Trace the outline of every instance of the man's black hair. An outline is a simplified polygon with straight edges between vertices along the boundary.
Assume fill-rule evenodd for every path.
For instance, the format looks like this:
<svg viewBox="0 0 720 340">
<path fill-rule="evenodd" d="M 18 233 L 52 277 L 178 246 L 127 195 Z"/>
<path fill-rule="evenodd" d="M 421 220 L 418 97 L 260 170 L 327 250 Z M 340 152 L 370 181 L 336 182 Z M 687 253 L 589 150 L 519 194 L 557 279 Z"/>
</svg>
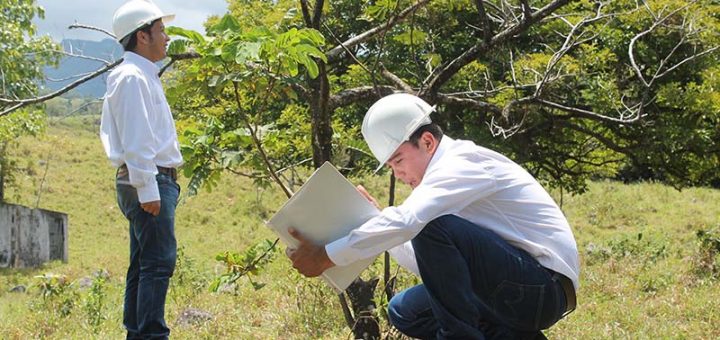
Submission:
<svg viewBox="0 0 720 340">
<path fill-rule="evenodd" d="M 127 36 L 129 37 L 122 40 L 128 39 L 127 43 L 123 45 L 125 51 L 129 51 L 134 52 L 137 45 L 137 32 L 141 31 L 146 33 L 152 35 L 151 30 L 152 26 L 158 21 L 162 19 L 159 18 L 146 25 L 142 26 L 134 31 Z"/>
<path fill-rule="evenodd" d="M 439 142 L 443 136 L 443 132 L 439 125 L 435 123 L 430 123 L 419 128 L 411 135 L 408 141 L 418 148 L 418 142 L 420 138 L 424 132 L 430 132 Z"/>
</svg>

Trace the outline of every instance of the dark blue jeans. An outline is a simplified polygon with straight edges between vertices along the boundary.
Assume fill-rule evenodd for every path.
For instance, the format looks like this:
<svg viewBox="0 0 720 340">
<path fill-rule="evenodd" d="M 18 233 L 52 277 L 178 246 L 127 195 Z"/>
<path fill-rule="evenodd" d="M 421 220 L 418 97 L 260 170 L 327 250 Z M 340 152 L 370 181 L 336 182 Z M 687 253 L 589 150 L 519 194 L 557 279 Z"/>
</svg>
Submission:
<svg viewBox="0 0 720 340">
<path fill-rule="evenodd" d="M 176 261 L 176 241 L 174 233 L 174 219 L 180 188 L 172 178 L 162 173 L 156 176 L 161 199 L 161 209 L 158 216 L 154 216 L 141 209 L 136 189 L 127 183 L 127 175 L 116 180 L 118 206 L 129 221 L 130 255 L 130 263 L 127 271 L 123 321 L 126 328 L 128 339 L 167 339 L 170 332 L 164 318 L 164 306 L 170 278 L 173 274 Z"/>
<path fill-rule="evenodd" d="M 478 339 L 493 338 L 512 339 L 533 338 L 542 329 L 548 328 L 561 318 L 566 308 L 565 296 L 561 285 L 552 278 L 552 274 L 526 252 L 512 246 L 493 232 L 453 215 L 446 215 L 431 221 L 412 241 L 423 284 L 408 289 L 391 298 L 388 310 L 391 323 L 404 334 L 421 339 Z"/>
</svg>

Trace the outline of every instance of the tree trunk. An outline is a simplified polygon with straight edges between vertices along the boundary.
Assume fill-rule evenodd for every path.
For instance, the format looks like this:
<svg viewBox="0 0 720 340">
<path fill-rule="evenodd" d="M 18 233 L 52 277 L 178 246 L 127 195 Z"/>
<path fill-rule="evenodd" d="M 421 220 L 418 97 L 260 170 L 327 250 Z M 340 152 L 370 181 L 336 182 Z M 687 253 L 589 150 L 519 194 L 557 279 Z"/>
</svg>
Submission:
<svg viewBox="0 0 720 340">
<path fill-rule="evenodd" d="M 316 60 L 319 68 L 319 77 L 308 81 L 314 95 L 310 98 L 312 131 L 313 162 L 316 169 L 324 163 L 332 159 L 332 137 L 333 133 L 331 124 L 332 113 L 329 107 L 329 85 L 325 63 L 320 60 Z M 366 282 L 359 277 L 347 288 L 346 292 L 350 299 L 354 316 L 352 320 L 348 320 L 348 326 L 352 329 L 355 339 L 380 339 L 380 333 L 379 322 L 375 316 L 374 311 L 376 305 L 373 299 L 376 286 L 379 279 L 373 278 Z"/>
<path fill-rule="evenodd" d="M 310 85 L 313 90 L 313 95 L 310 100 L 311 110 L 312 136 L 313 160 L 315 168 L 319 167 L 326 161 L 330 161 L 332 154 L 332 137 L 333 133 L 331 125 L 331 112 L 329 112 L 329 83 L 327 78 L 326 67 L 322 61 L 318 60 L 318 64 L 320 73 L 316 79 L 310 80 Z"/>
<path fill-rule="evenodd" d="M 380 339 L 380 331 L 379 322 L 375 313 L 376 305 L 373 299 L 375 291 L 379 278 L 373 278 L 366 282 L 361 278 L 357 278 L 348 288 L 346 292 L 351 302 L 355 321 L 351 328 L 354 335 L 354 339 L 358 339 L 371 340 Z"/>
</svg>

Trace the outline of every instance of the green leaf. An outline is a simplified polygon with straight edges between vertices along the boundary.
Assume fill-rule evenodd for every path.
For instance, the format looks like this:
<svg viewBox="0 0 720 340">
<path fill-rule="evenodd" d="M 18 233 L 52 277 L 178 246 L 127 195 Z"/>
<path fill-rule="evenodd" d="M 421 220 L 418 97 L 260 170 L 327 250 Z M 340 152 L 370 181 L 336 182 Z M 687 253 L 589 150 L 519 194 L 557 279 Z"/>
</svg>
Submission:
<svg viewBox="0 0 720 340">
<path fill-rule="evenodd" d="M 219 288 L 220 284 L 220 278 L 215 278 L 211 283 L 208 290 L 211 292 L 217 292 Z"/>
<path fill-rule="evenodd" d="M 185 53 L 187 52 L 188 42 L 190 41 L 182 39 L 184 40 L 174 40 L 170 42 L 167 53 L 169 55 L 175 55 Z"/>
<path fill-rule="evenodd" d="M 405 45 L 415 45 L 423 43 L 427 37 L 427 34 L 415 28 L 415 29 L 404 32 L 394 37 L 395 40 Z"/>
<path fill-rule="evenodd" d="M 225 80 L 225 76 L 215 75 L 216 76 L 212 76 L 209 81 L 208 86 L 212 87 L 216 87 L 219 83 L 221 83 Z"/>
<path fill-rule="evenodd" d="M 236 64 L 244 64 L 248 60 L 257 60 L 259 57 L 260 49 L 263 43 L 257 42 L 244 42 L 239 44 L 236 54 L 235 59 Z"/>
<path fill-rule="evenodd" d="M 208 29 L 209 34 L 216 34 L 221 33 L 227 31 L 241 31 L 241 26 L 235 17 L 228 13 L 224 15 L 220 21 L 216 24 Z"/>
<path fill-rule="evenodd" d="M 195 31 L 174 26 L 168 26 L 165 30 L 168 35 L 180 36 L 186 38 L 190 40 L 196 44 L 201 44 L 205 43 L 205 38 L 199 33 Z"/>
</svg>

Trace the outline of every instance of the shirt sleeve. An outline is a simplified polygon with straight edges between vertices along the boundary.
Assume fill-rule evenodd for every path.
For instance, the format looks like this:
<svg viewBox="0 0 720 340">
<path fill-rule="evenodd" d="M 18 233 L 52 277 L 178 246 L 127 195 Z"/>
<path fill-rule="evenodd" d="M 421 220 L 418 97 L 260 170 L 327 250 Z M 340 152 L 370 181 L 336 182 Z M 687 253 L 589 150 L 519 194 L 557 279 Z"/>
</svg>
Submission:
<svg viewBox="0 0 720 340">
<path fill-rule="evenodd" d="M 155 145 L 155 137 L 150 122 L 152 111 L 152 99 L 148 86 L 140 77 L 130 75 L 125 77 L 120 81 L 112 95 L 108 98 L 125 156 L 125 163 L 128 167 L 130 184 L 137 188 L 139 203 L 151 202 L 160 200 L 159 191 L 155 177 L 157 170 L 154 160 L 156 154 Z"/>
<path fill-rule="evenodd" d="M 402 244 L 414 238 L 426 224 L 440 216 L 457 213 L 471 203 L 494 192 L 497 184 L 492 174 L 481 163 L 473 162 L 463 159 L 442 159 L 445 164 L 427 173 L 419 186 L 415 188 L 403 204 L 399 206 L 386 208 L 377 216 L 363 224 L 346 236 L 326 245 L 326 251 L 330 259 L 337 265 L 346 265 L 362 259 L 376 256 L 382 252 Z"/>
<path fill-rule="evenodd" d="M 410 241 L 404 243 L 388 250 L 390 254 L 396 261 L 399 265 L 415 274 L 415 275 L 419 276 L 419 268 L 418 268 L 414 252 L 414 250 Z"/>
</svg>

